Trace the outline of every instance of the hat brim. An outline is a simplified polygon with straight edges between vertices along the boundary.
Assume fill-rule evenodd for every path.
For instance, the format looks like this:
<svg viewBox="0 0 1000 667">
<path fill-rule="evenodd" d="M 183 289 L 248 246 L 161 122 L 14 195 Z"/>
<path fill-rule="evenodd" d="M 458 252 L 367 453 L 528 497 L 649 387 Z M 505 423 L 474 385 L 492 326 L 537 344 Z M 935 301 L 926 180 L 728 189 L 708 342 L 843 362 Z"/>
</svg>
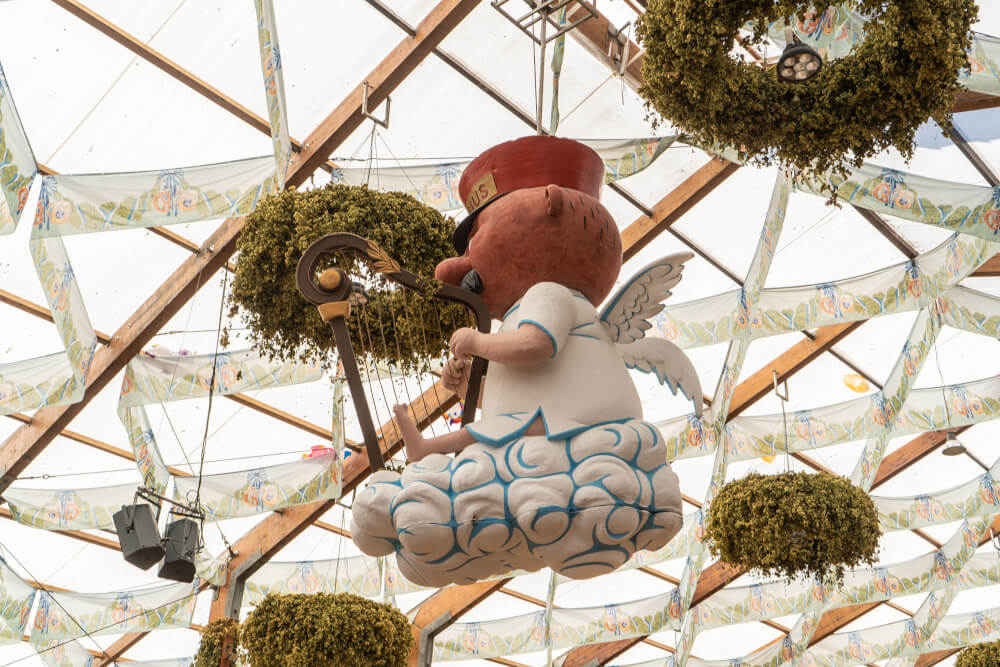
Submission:
<svg viewBox="0 0 1000 667">
<path fill-rule="evenodd" d="M 507 192 L 494 197 L 487 201 L 470 213 L 462 220 L 457 224 L 452 240 L 455 248 L 459 255 L 463 255 L 467 249 L 469 237 L 474 223 L 479 214 L 486 208 L 505 196 L 511 193 Z"/>
</svg>

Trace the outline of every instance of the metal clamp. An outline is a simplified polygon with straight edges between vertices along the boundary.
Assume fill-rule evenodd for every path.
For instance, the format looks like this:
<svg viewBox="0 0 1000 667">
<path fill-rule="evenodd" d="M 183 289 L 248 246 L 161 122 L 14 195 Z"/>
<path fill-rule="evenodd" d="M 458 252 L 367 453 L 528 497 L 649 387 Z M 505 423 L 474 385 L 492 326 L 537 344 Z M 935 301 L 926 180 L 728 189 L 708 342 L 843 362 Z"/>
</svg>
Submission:
<svg viewBox="0 0 1000 667">
<path fill-rule="evenodd" d="M 780 393 L 778 388 L 779 384 L 779 378 L 776 370 L 772 370 L 772 375 L 773 389 L 776 396 L 784 402 L 788 402 L 789 398 L 787 378 L 783 381 L 784 390 L 784 394 Z"/>
<path fill-rule="evenodd" d="M 363 85 L 362 115 L 388 130 L 391 102 L 391 96 L 387 96 L 385 102 L 385 115 L 384 119 L 378 119 L 370 112 L 368 107 L 369 95 L 369 89 L 373 88 L 366 80 Z"/>
<path fill-rule="evenodd" d="M 509 0 L 492 0 L 491 6 L 499 12 L 537 44 L 547 43 L 557 38 L 586 21 L 597 16 L 596 0 L 532 0 L 528 0 L 528 4 L 532 7 L 528 13 L 518 17 L 513 16 L 502 7 Z M 559 26 L 555 32 L 548 36 L 544 30 L 541 39 L 531 31 L 532 26 L 542 20 L 548 21 L 551 14 L 569 6 L 575 3 L 583 8 L 585 13 L 575 18 L 564 26 Z"/>
<path fill-rule="evenodd" d="M 610 63 L 619 76 L 624 76 L 627 67 L 629 62 L 628 58 L 629 54 L 630 42 L 626 33 L 631 24 L 630 22 L 623 25 L 620 29 L 616 30 L 609 24 L 607 31 L 607 49 L 606 54 Z"/>
</svg>

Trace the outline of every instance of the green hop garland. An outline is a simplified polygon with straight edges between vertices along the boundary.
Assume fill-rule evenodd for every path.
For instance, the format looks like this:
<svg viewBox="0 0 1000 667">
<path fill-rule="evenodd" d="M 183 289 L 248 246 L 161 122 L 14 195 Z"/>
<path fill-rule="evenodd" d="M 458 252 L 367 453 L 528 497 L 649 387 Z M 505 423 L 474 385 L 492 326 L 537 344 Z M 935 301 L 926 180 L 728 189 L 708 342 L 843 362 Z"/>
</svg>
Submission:
<svg viewBox="0 0 1000 667">
<path fill-rule="evenodd" d="M 995 667 L 1000 664 L 1000 641 L 993 641 L 993 642 L 977 644 L 966 648 L 959 653 L 955 663 L 955 667 Z"/>
<path fill-rule="evenodd" d="M 219 667 L 222 656 L 223 641 L 226 636 L 232 637 L 234 641 L 234 649 L 236 649 L 240 631 L 239 623 L 233 619 L 227 617 L 213 621 L 207 625 L 202 633 L 199 647 L 193 667 Z"/>
<path fill-rule="evenodd" d="M 365 187 L 329 184 L 325 187 L 306 191 L 287 190 L 262 200 L 248 217 L 238 242 L 239 253 L 230 298 L 230 316 L 240 313 L 248 329 L 251 342 L 269 356 L 286 360 L 320 358 L 328 368 L 328 354 L 335 349 L 332 333 L 313 306 L 298 291 L 295 278 L 298 261 L 310 244 L 327 233 L 349 232 L 376 242 L 405 269 L 427 279 L 431 290 L 440 284 L 431 279 L 436 265 L 453 254 L 451 243 L 454 223 L 434 209 L 401 192 L 379 192 Z M 465 308 L 398 288 L 393 283 L 368 286 L 369 303 L 353 308 L 347 323 L 356 354 L 370 353 L 376 362 L 395 364 L 402 370 L 416 369 L 425 359 L 440 356 L 456 326 L 469 326 Z M 335 263 L 354 278 L 359 265 L 355 254 L 344 255 Z"/>
<path fill-rule="evenodd" d="M 806 13 L 814 5 L 806 0 L 649 0 L 647 11 L 638 19 L 637 34 L 645 49 L 643 68 L 644 82 L 639 91 L 651 108 L 677 125 L 696 145 L 739 148 L 741 158 L 760 166 L 776 164 L 797 168 L 806 176 L 819 176 L 831 169 L 844 173 L 844 159 L 859 167 L 864 159 L 892 146 L 908 159 L 913 155 L 915 130 L 930 117 L 950 128 L 950 110 L 961 87 L 956 79 L 960 69 L 969 67 L 966 52 L 971 46 L 970 27 L 979 13 L 975 0 L 855 0 L 850 7 L 866 16 L 865 37 L 848 56 L 825 64 L 818 74 L 808 81 L 792 84 L 779 81 L 773 69 L 737 61 L 728 55 L 740 28 L 748 23 L 757 26 L 749 43 L 761 44 L 768 24 Z"/>
<path fill-rule="evenodd" d="M 754 473 L 725 485 L 711 503 L 705 527 L 711 553 L 726 562 L 760 574 L 794 577 L 802 575 L 843 583 L 844 567 L 877 563 L 876 554 L 881 531 L 874 503 L 864 491 L 845 478 L 833 475 L 788 472 L 777 475 L 762 475 Z"/>
<path fill-rule="evenodd" d="M 274 667 L 405 667 L 413 642 L 410 624 L 403 614 L 389 605 L 374 602 L 355 595 L 318 593 L 269 596 L 259 603 L 245 621 L 240 636 L 240 645 L 248 652 L 249 664 Z"/>
</svg>

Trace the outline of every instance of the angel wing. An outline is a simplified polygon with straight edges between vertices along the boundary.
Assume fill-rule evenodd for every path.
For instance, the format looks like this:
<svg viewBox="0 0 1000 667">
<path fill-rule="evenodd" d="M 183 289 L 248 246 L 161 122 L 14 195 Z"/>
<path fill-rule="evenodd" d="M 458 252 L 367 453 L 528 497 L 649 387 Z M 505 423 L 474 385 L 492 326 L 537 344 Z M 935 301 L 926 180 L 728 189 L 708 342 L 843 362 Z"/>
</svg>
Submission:
<svg viewBox="0 0 1000 667">
<path fill-rule="evenodd" d="M 628 368 L 654 374 L 661 384 L 665 384 L 674 395 L 679 388 L 685 397 L 693 402 L 695 413 L 700 417 L 702 413 L 702 391 L 699 379 L 691 362 L 681 348 L 666 339 L 656 338 L 645 338 L 629 343 L 616 345 Z"/>
<path fill-rule="evenodd" d="M 639 340 L 652 325 L 648 321 L 664 308 L 661 302 L 671 295 L 670 289 L 679 282 L 684 262 L 692 258 L 693 254 L 685 252 L 664 257 L 646 266 L 630 279 L 626 285 L 614 295 L 601 313 L 600 318 L 614 342 L 626 344 Z"/>
</svg>

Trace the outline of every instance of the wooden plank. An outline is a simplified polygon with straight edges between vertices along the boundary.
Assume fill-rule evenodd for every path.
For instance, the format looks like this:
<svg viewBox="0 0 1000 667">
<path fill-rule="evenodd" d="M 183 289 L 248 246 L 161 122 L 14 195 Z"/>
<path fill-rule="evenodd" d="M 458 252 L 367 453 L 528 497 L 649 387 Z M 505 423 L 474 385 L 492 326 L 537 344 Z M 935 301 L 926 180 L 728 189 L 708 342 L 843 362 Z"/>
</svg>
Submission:
<svg viewBox="0 0 1000 667">
<path fill-rule="evenodd" d="M 56 4 L 131 51 L 162 71 L 257 129 L 270 136 L 270 126 L 267 120 L 261 117 L 169 59 L 134 36 L 113 24 L 75 0 L 51 0 Z"/>
<path fill-rule="evenodd" d="M 872 487 L 872 489 L 888 481 L 911 465 L 934 451 L 946 441 L 947 431 L 934 431 L 920 434 L 905 445 L 885 456 L 876 474 Z M 957 435 L 971 427 L 969 425 L 952 429 Z"/>
<path fill-rule="evenodd" d="M 1000 97 L 982 93 L 965 90 L 957 95 L 955 103 L 952 108 L 953 113 L 993 108 L 1000 106 Z"/>
<path fill-rule="evenodd" d="M 970 275 L 973 277 L 1000 277 L 1000 254 L 998 254 L 989 259 Z"/>
<path fill-rule="evenodd" d="M 477 0 L 442 0 L 418 25 L 414 36 L 405 38 L 366 78 L 368 88 L 368 109 L 375 109 L 384 102 L 389 93 L 403 81 L 444 38 L 447 34 L 479 4 Z M 301 151 L 295 155 L 291 168 L 294 174 L 286 180 L 293 186 L 301 185 L 329 156 L 333 149 L 340 145 L 367 119 L 360 113 L 365 89 L 363 84 L 356 87 L 347 97 L 305 140 Z"/>
<path fill-rule="evenodd" d="M 433 594 L 418 607 L 412 621 L 411 630 L 413 634 L 414 643 L 408 664 L 414 667 L 419 664 L 418 659 L 422 633 L 427 626 L 444 616 L 446 619 L 439 629 L 446 627 L 492 593 L 502 588 L 510 579 L 506 578 L 467 585 L 440 589 Z"/>
<path fill-rule="evenodd" d="M 954 648 L 952 649 L 947 649 L 925 653 L 920 656 L 915 663 L 914 667 L 930 667 L 959 652 L 961 649 Z"/>
<path fill-rule="evenodd" d="M 779 382 L 788 378 L 863 324 L 863 321 L 823 327 L 817 330 L 813 339 L 805 339 L 796 344 L 742 382 L 735 388 L 729 415 L 730 419 L 738 415 L 755 402 L 773 390 L 773 378 L 772 371 L 778 371 Z"/>
<path fill-rule="evenodd" d="M 739 165 L 719 158 L 713 158 L 690 176 L 653 207 L 653 217 L 642 216 L 625 228 L 621 233 L 624 250 L 624 260 L 628 260 L 646 246 L 662 231 L 667 228 L 739 169 Z"/>
<path fill-rule="evenodd" d="M 50 531 L 54 534 L 61 535 L 90 544 L 103 547 L 114 551 L 120 553 L 121 549 L 119 543 L 115 540 L 84 532 L 75 530 L 63 530 L 61 531 Z M 9 508 L 0 508 L 0 518 L 16 521 Z"/>
<path fill-rule="evenodd" d="M 336 504 L 328 500 L 284 509 L 281 513 L 273 513 L 234 543 L 233 548 L 237 555 L 229 564 L 230 572 L 260 554 L 255 567 L 262 565 Z M 426 391 L 411 404 L 411 413 L 419 425 L 425 426 L 439 417 L 457 401 L 457 397 L 438 383 Z M 345 460 L 343 472 L 343 491 L 345 495 L 354 489 L 368 476 L 370 469 L 366 453 L 362 450 Z M 227 582 L 219 591 L 219 595 L 212 605 L 210 621 L 223 617 L 229 587 L 233 582 Z M 402 448 L 402 440 L 394 435 L 382 439 L 383 454 L 388 457 Z M 392 431 L 391 424 L 387 423 L 382 428 L 388 433 Z"/>
<path fill-rule="evenodd" d="M 82 400 L 74 404 L 41 408 L 34 415 L 30 424 L 23 425 L 9 437 L 0 453 L 0 492 L 6 489 L 30 463 L 86 406 L 89 402 L 149 341 L 153 336 L 201 286 L 203 276 L 210 276 L 222 266 L 233 252 L 243 219 L 228 219 L 202 244 L 200 252 L 186 260 L 156 292 L 114 333 L 108 346 L 100 348 L 96 353 L 87 374 L 87 386 Z"/>
</svg>

